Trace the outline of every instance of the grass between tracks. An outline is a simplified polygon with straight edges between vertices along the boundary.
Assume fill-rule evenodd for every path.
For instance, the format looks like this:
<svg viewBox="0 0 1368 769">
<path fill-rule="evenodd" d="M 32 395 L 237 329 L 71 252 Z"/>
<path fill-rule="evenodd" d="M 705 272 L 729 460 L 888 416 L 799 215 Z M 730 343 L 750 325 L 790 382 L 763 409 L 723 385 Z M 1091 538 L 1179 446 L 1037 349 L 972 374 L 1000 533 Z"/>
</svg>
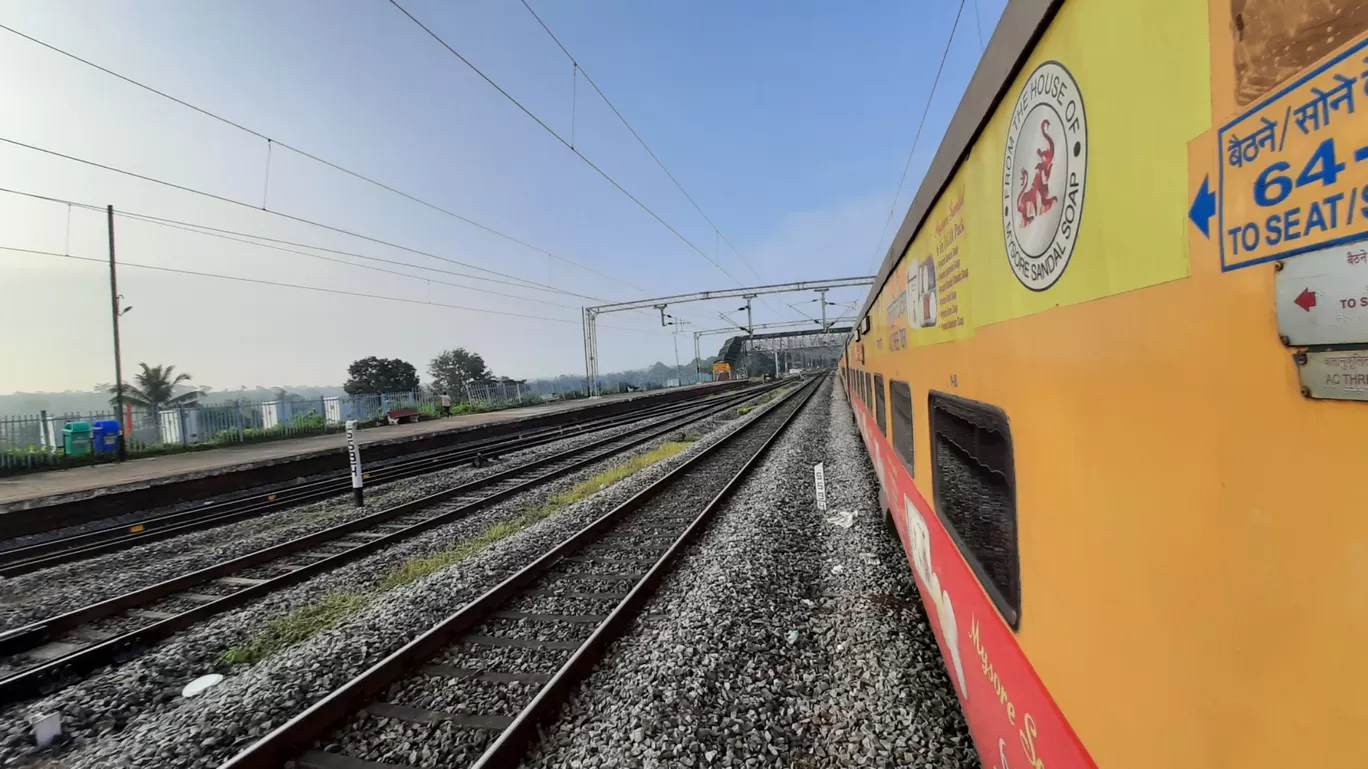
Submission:
<svg viewBox="0 0 1368 769">
<path fill-rule="evenodd" d="M 295 610 L 269 623 L 245 644 L 228 650 L 219 655 L 219 662 L 226 665 L 249 664 L 261 661 L 275 652 L 306 639 L 365 607 L 371 601 L 372 595 L 343 592 L 327 593 L 317 601 Z"/>
<path fill-rule="evenodd" d="M 510 520 L 490 525 L 476 535 L 430 555 L 406 560 L 386 574 L 372 593 L 334 592 L 271 621 L 245 643 L 221 653 L 217 660 L 224 665 L 254 664 L 283 649 L 307 639 L 360 611 L 381 594 L 455 564 L 516 533 L 600 491 L 657 462 L 678 454 L 696 440 L 698 436 L 680 432 L 670 441 L 604 470 L 566 490 L 553 495 L 541 504 L 526 509 Z"/>
<path fill-rule="evenodd" d="M 757 398 L 754 402 L 742 405 L 737 408 L 735 412 L 737 417 L 743 416 L 774 399 L 776 393 L 769 393 Z"/>
</svg>

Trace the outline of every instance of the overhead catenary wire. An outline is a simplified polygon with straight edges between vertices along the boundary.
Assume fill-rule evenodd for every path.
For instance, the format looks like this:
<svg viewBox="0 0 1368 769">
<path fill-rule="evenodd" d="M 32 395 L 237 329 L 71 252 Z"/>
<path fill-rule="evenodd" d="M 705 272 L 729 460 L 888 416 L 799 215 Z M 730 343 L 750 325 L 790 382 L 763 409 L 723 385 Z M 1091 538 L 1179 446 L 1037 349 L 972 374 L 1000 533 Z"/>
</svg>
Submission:
<svg viewBox="0 0 1368 769">
<path fill-rule="evenodd" d="M 122 218 L 159 225 L 257 246 L 321 259 L 359 268 L 370 269 L 423 281 L 526 301 L 577 310 L 582 308 L 472 286 L 468 286 L 380 268 L 375 268 L 271 244 L 281 244 L 338 254 L 381 263 L 505 284 L 518 288 L 529 289 L 533 287 L 440 269 L 310 244 L 301 243 L 177 220 L 130 212 L 115 211 L 115 215 Z M 70 211 L 76 208 L 104 214 L 104 207 L 86 203 L 0 187 L 0 192 L 65 205 L 68 209 L 66 250 L 69 254 L 70 222 Z M 563 291 L 587 299 L 602 302 L 603 298 Z M 605 325 L 609 328 L 626 329 L 630 327 Z M 265 240 L 270 243 L 259 243 L 249 239 Z M 640 310 L 649 315 L 653 315 L 652 310 Z"/>
<path fill-rule="evenodd" d="M 424 32 L 491 86 L 619 191 L 694 251 L 710 263 L 739 286 L 745 285 L 722 266 L 720 262 L 707 255 L 704 251 L 575 147 L 554 129 L 448 43 L 439 35 L 415 16 L 396 0 L 390 0 L 391 4 Z"/>
<path fill-rule="evenodd" d="M 573 293 L 552 286 L 465 262 L 445 256 L 305 218 L 275 210 L 264 210 L 252 204 L 214 193 L 194 188 L 46 148 L 0 136 L 0 143 L 8 144 L 159 185 L 267 214 L 388 247 L 458 265 L 517 281 L 532 287 L 548 288 L 557 293 Z"/>
<path fill-rule="evenodd" d="M 269 179 L 271 148 L 277 145 L 323 165 L 459 220 L 524 247 L 626 286 L 642 293 L 650 293 L 646 289 L 522 240 L 513 236 L 300 148 L 281 141 L 250 127 L 163 91 L 8 26 L 0 23 L 0 28 L 54 52 L 90 67 L 267 142 L 267 178 L 263 193 L 263 204 L 258 210 L 312 224 L 433 258 L 442 259 L 470 268 L 529 284 L 545 286 L 554 291 L 584 297 L 573 292 L 563 292 L 550 286 L 474 265 L 391 243 L 315 222 L 311 222 L 266 207 Z M 178 185 L 66 155 L 65 158 L 174 187 Z M 179 187 L 186 191 L 203 194 L 240 205 L 257 208 L 245 202 L 227 199 L 197 190 Z M 12 144 L 61 156 L 56 152 L 10 140 Z"/>
<path fill-rule="evenodd" d="M 125 267 L 222 280 L 316 292 L 353 297 L 439 307 L 483 314 L 506 316 L 576 325 L 580 325 L 580 320 L 559 318 L 449 304 L 323 287 L 246 277 L 131 262 L 120 259 L 119 268 Z M 98 264 L 104 266 L 108 264 L 107 258 L 82 256 L 42 250 L 0 245 L 0 251 L 37 255 Z M 666 332 L 621 326 L 608 326 L 616 329 L 655 334 L 669 334 Z"/>
<path fill-rule="evenodd" d="M 268 151 L 276 145 L 361 180 L 461 220 L 555 259 L 595 273 L 642 292 L 646 290 L 499 231 L 297 147 L 280 141 L 266 134 L 7 26 L 0 23 L 0 28 L 50 50 L 268 142 Z M 264 212 L 272 215 L 329 231 L 516 281 L 505 285 L 583 297 L 584 295 L 419 249 L 221 195 L 17 140 L 0 136 L 0 142 L 222 202 Z M 613 179 L 588 158 L 575 150 L 577 156 L 689 246 L 739 285 L 744 284 Z M 400 6 L 394 3 L 419 26 L 564 144 L 564 139 Z M 444 272 L 431 267 L 400 262 L 392 262 L 416 269 Z M 448 273 L 471 279 L 499 283 L 506 282 L 478 276 Z M 735 248 L 718 229 L 715 234 L 735 252 Z M 264 236 L 242 233 L 248 237 L 265 239 Z M 330 250 L 306 244 L 302 247 Z M 352 254 L 361 258 L 375 259 L 364 255 Z M 183 223 L 191 226 L 205 227 L 191 223 Z"/>
<path fill-rule="evenodd" d="M 526 290 L 551 291 L 597 302 L 606 302 L 604 298 L 561 289 L 553 290 L 420 265 L 316 245 L 299 243 L 251 233 L 246 233 L 160 217 L 116 210 L 115 215 L 121 218 L 162 226 L 324 260 L 354 267 L 388 273 L 436 283 L 456 288 L 569 309 L 581 310 L 582 306 L 562 304 L 520 295 L 509 294 L 482 287 L 464 285 L 346 261 L 284 247 L 288 245 L 376 262 L 505 285 Z M 639 310 L 649 315 L 651 310 Z M 8 191 L 0 187 L 0 192 Z"/>
<path fill-rule="evenodd" d="M 192 103 L 1 23 L 1 29 L 134 86 L 176 103 L 209 118 L 263 140 L 267 142 L 266 184 L 261 209 L 266 211 L 266 194 L 269 189 L 271 150 L 276 146 L 290 151 L 359 180 L 456 219 L 511 242 L 633 289 L 642 293 L 651 293 L 645 289 L 589 266 L 550 251 L 371 177 L 288 143 L 283 142 L 260 131 Z"/>
<path fill-rule="evenodd" d="M 394 260 L 312 244 L 298 242 L 167 218 L 132 212 L 115 210 L 115 215 L 121 218 L 158 225 L 321 259 L 359 268 L 370 269 L 426 281 L 431 279 L 398 271 L 376 268 L 283 247 L 294 246 L 391 265 L 490 282 L 531 290 L 535 287 L 510 282 Z M 68 209 L 77 208 L 103 214 L 106 207 L 86 203 L 0 187 L 0 192 L 66 205 Z M 531 302 L 579 310 L 579 307 L 495 291 L 484 288 L 436 280 L 439 284 Z M 563 293 L 598 302 L 605 302 L 604 298 L 557 289 L 554 293 Z M 650 309 L 640 311 L 651 316 Z M 551 289 L 537 288 L 543 292 Z"/>
<path fill-rule="evenodd" d="M 413 279 L 430 285 L 434 283 L 465 290 L 568 309 L 579 310 L 580 306 L 570 305 L 497 291 L 487 288 L 469 286 L 385 268 L 351 262 L 337 258 L 272 244 L 255 242 L 247 237 L 238 237 L 216 232 L 208 232 L 189 226 L 156 221 L 129 215 L 128 219 L 155 225 L 285 253 L 289 253 L 352 267 Z"/>
<path fill-rule="evenodd" d="M 793 309 L 801 315 L 806 319 L 811 321 L 815 323 L 820 323 L 817 319 L 810 315 L 806 312 L 800 309 L 794 304 L 788 304 L 789 307 Z"/>
<path fill-rule="evenodd" d="M 522 4 L 552 40 L 572 63 L 575 71 L 590 85 L 618 119 L 713 230 L 719 238 L 729 246 L 738 259 L 757 279 L 764 280 L 737 249 L 726 238 L 719 227 L 705 212 L 613 103 L 573 55 L 526 0 L 519 0 Z"/>
<path fill-rule="evenodd" d="M 381 263 L 515 287 L 530 290 L 573 296 L 603 303 L 603 298 L 579 293 L 543 284 L 528 284 L 507 281 L 418 264 L 414 264 L 340 249 L 222 228 L 197 223 L 123 210 L 115 210 L 116 216 L 159 224 L 175 225 L 232 236 L 238 236 L 281 245 L 311 249 Z M 67 205 L 77 208 L 103 213 L 106 207 L 97 205 L 7 188 L 0 187 L 0 193 L 10 194 Z"/>
<path fill-rule="evenodd" d="M 978 0 L 973 0 L 973 7 L 978 40 L 981 53 L 985 50 L 985 45 L 982 33 L 982 28 Z"/>
<path fill-rule="evenodd" d="M 717 224 L 712 220 L 614 104 L 574 56 L 526 0 L 519 0 L 522 4 L 561 51 L 572 63 L 574 72 L 583 77 L 623 125 L 710 227 L 714 230 L 715 236 L 720 242 L 725 242 L 741 263 L 761 282 L 765 280 L 744 257 L 725 235 Z M 769 303 L 765 298 L 761 297 L 760 302 L 778 315 L 783 313 Z M 572 114 L 572 134 L 573 132 L 573 112 Z M 573 150 L 573 138 L 570 146 Z"/>
<path fill-rule="evenodd" d="M 496 291 L 488 288 L 465 285 L 379 267 L 361 264 L 251 239 L 263 237 L 244 233 L 240 236 L 193 224 L 176 223 L 168 220 L 115 211 L 116 216 L 134 221 L 146 223 L 287 253 L 291 253 L 353 267 L 397 275 L 456 288 L 553 306 L 575 309 L 580 307 Z M 393 260 L 388 260 L 347 252 L 339 252 L 349 256 L 420 269 L 434 270 Z M 441 273 L 447 273 L 462 277 L 477 277 L 443 270 L 435 270 Z M 503 281 L 496 282 L 521 288 L 531 288 Z M 303 248 L 315 248 L 325 250 L 320 247 L 304 245 Z"/>
<path fill-rule="evenodd" d="M 886 219 L 875 247 L 870 272 L 877 270 L 879 266 L 880 248 L 883 242 L 882 240 L 894 215 L 910 166 L 924 128 L 935 93 L 952 45 L 965 4 L 965 0 L 960 0 L 955 18 L 921 116 L 911 149 L 909 153 Z"/>
</svg>

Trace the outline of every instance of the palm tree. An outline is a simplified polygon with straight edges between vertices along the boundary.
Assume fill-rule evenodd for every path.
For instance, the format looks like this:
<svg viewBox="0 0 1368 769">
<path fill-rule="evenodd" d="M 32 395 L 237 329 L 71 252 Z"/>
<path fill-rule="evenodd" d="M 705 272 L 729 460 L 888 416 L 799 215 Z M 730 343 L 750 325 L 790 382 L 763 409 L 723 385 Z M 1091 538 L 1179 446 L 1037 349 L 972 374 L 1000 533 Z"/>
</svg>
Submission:
<svg viewBox="0 0 1368 769">
<path fill-rule="evenodd" d="M 155 414 L 168 407 L 187 406 L 195 405 L 201 393 L 195 389 L 176 396 L 174 389 L 180 384 L 191 380 L 191 375 L 185 373 L 175 374 L 175 367 L 171 365 L 150 367 L 145 363 L 140 363 L 141 371 L 134 376 L 135 384 L 123 384 L 123 398 L 126 403 L 148 410 Z M 118 388 L 112 385 L 108 391 L 115 396 L 110 399 L 111 405 L 118 405 Z"/>
</svg>

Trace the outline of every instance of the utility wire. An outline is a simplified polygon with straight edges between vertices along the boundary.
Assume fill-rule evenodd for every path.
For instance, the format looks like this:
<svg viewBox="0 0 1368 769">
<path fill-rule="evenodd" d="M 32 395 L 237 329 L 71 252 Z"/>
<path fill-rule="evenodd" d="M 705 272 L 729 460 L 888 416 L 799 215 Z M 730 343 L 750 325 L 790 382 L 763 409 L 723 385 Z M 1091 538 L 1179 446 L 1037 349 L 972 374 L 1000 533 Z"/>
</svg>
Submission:
<svg viewBox="0 0 1368 769">
<path fill-rule="evenodd" d="M 883 237 L 892 219 L 916 149 L 945 64 L 965 5 L 965 0 L 960 0 L 956 16 L 946 44 L 914 138 L 914 141 L 906 162 L 886 220 L 875 247 L 870 272 L 877 270 L 879 265 L 879 252 Z"/>
<path fill-rule="evenodd" d="M 577 71 L 590 85 L 620 121 L 707 223 L 731 249 L 742 263 L 759 280 L 764 280 L 745 259 L 726 237 L 672 173 L 621 113 L 578 61 L 530 5 L 527 0 L 520 0 L 522 4 L 548 35 L 572 63 Z"/>
<path fill-rule="evenodd" d="M 120 260 L 119 266 L 238 282 L 318 292 L 352 297 L 372 299 L 438 307 L 478 313 L 498 315 L 578 325 L 581 321 L 479 308 L 335 289 L 323 287 L 228 275 L 137 263 Z M 0 245 L 0 250 L 107 265 L 108 259 L 65 254 L 54 252 Z M 606 326 L 611 328 L 655 334 L 668 333 L 620 326 Z"/>
<path fill-rule="evenodd" d="M 144 90 L 169 100 L 212 119 L 268 142 L 268 163 L 267 170 L 269 182 L 269 151 L 275 145 L 362 181 L 471 225 L 508 241 L 629 287 L 641 293 L 649 293 L 647 290 L 586 265 L 559 255 L 414 195 L 287 143 L 282 142 L 259 131 L 177 97 L 1 23 L 1 29 Z M 263 199 L 262 210 L 267 210 Z"/>
<path fill-rule="evenodd" d="M 389 1 L 416 25 L 497 91 L 617 189 L 625 196 L 739 286 L 745 286 L 714 259 L 666 221 L 658 214 L 582 153 L 550 126 L 449 44 L 445 40 L 406 9 L 396 0 Z"/>
</svg>

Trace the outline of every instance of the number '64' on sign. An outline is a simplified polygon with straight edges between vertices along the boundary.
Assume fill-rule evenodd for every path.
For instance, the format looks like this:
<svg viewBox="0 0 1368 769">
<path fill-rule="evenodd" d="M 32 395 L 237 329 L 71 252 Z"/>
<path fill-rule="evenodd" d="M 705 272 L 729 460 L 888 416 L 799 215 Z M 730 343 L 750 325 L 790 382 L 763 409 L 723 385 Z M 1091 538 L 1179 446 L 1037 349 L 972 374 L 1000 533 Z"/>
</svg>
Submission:
<svg viewBox="0 0 1368 769">
<path fill-rule="evenodd" d="M 1288 161 L 1278 161 L 1271 163 L 1259 174 L 1254 183 L 1254 200 L 1258 205 L 1266 207 L 1278 205 L 1290 195 L 1294 187 L 1302 187 L 1319 181 L 1324 186 L 1333 185 L 1346 167 L 1345 163 L 1337 160 L 1334 139 L 1326 138 L 1314 151 L 1294 181 L 1288 174 L 1293 169 Z"/>
</svg>

